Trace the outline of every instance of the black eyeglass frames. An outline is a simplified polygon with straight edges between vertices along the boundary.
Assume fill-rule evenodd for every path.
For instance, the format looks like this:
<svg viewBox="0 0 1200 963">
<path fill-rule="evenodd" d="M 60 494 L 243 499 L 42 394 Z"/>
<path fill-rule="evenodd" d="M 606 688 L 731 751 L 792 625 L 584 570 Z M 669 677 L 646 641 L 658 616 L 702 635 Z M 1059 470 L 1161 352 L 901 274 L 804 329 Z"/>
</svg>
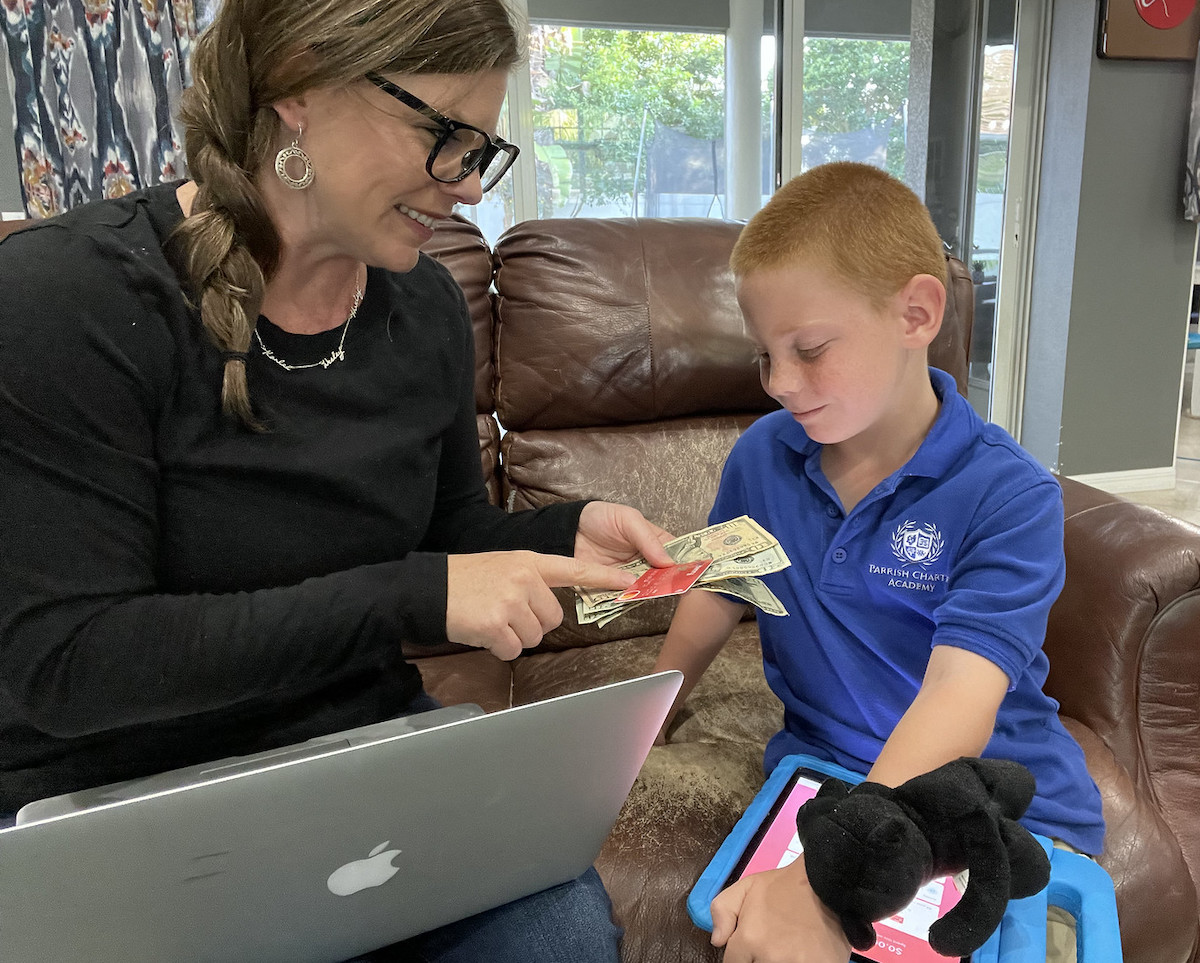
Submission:
<svg viewBox="0 0 1200 963">
<path fill-rule="evenodd" d="M 463 180 L 475 171 L 479 171 L 482 191 L 487 192 L 499 181 L 517 159 L 519 148 L 470 125 L 447 117 L 414 95 L 376 73 L 366 73 L 366 79 L 392 97 L 436 123 L 442 129 L 426 161 L 426 171 L 435 180 L 445 183 L 456 183 Z"/>
</svg>

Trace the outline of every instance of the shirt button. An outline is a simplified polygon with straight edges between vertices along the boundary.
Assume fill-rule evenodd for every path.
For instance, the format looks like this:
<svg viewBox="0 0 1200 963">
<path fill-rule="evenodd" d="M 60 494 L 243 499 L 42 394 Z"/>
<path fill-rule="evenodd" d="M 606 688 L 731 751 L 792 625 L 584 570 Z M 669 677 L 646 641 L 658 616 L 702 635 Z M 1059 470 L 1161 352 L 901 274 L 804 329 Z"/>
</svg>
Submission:
<svg viewBox="0 0 1200 963">
<path fill-rule="evenodd" d="M 834 518 L 838 517 L 839 513 L 837 506 L 831 503 L 827 505 L 826 509 L 826 513 L 830 518 Z"/>
<path fill-rule="evenodd" d="M 845 561 L 847 557 L 847 551 L 843 548 L 838 548 L 833 552 L 832 557 L 835 563 L 841 563 Z"/>
</svg>

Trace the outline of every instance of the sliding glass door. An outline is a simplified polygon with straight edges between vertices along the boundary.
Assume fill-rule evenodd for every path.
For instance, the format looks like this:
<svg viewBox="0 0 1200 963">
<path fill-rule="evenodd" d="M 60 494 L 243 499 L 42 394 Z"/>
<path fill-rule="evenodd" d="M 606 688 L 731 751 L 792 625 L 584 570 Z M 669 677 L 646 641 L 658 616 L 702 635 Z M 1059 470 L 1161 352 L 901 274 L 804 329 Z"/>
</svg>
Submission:
<svg viewBox="0 0 1200 963">
<path fill-rule="evenodd" d="M 523 147 L 522 163 L 470 214 L 493 241 L 509 224 L 532 218 L 594 216 L 684 216 L 746 218 L 788 177 L 827 160 L 849 159 L 876 164 L 904 180 L 924 199 L 949 251 L 969 265 L 978 285 L 971 347 L 969 398 L 979 411 L 1015 432 L 1024 364 L 1023 291 L 1027 289 L 1034 203 L 1047 0 L 668 0 L 632 7 L 621 0 L 529 0 L 529 66 L 514 76 L 500 134 Z"/>
<path fill-rule="evenodd" d="M 776 32 L 781 39 L 777 60 L 778 85 L 777 166 L 780 180 L 825 160 L 852 159 L 879 165 L 904 180 L 925 200 L 948 251 L 969 265 L 976 282 L 975 318 L 969 356 L 969 398 L 979 412 L 1015 432 L 1024 367 L 1025 299 L 1030 271 L 1042 100 L 1041 79 L 1044 74 L 1047 4 L 1038 0 L 776 0 Z"/>
</svg>

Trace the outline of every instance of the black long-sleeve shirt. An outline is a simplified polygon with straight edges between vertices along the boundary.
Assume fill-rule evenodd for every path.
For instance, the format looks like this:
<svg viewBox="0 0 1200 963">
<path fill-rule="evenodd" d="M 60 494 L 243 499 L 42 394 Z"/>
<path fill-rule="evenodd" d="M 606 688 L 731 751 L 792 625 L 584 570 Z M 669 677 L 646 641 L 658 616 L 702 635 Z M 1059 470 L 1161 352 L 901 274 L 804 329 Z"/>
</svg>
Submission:
<svg viewBox="0 0 1200 963">
<path fill-rule="evenodd" d="M 521 548 L 570 554 L 580 504 L 510 515 L 488 504 L 480 475 L 473 397 L 473 344 L 463 295 L 446 270 L 426 256 L 406 275 L 370 269 L 362 306 L 346 331 L 343 362 L 288 372 L 254 349 L 247 365 L 251 397 L 271 430 L 250 432 L 220 412 L 221 359 L 185 295 L 163 245 L 182 216 L 170 184 L 127 197 L 84 206 L 0 243 L 0 813 L 44 796 L 282 744 L 395 715 L 418 692 L 420 676 L 400 655 L 400 640 L 431 644 L 445 639 L 446 553 Z M 311 336 L 290 335 L 260 318 L 259 333 L 272 352 L 296 365 L 327 357 L 340 341 L 342 328 Z"/>
</svg>

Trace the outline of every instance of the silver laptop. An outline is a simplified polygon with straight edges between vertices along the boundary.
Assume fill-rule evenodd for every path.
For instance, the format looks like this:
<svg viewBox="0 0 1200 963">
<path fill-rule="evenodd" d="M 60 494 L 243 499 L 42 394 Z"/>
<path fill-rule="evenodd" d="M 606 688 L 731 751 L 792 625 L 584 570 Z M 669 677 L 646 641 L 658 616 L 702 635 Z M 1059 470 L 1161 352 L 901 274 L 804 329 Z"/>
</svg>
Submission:
<svg viewBox="0 0 1200 963">
<path fill-rule="evenodd" d="M 593 864 L 682 682 L 678 672 L 664 672 L 489 714 L 452 706 L 430 724 L 424 716 L 380 724 L 268 754 L 188 770 L 34 804 L 22 811 L 19 825 L 0 831 L 0 958 L 27 963 L 336 963 L 573 878 Z"/>
</svg>

